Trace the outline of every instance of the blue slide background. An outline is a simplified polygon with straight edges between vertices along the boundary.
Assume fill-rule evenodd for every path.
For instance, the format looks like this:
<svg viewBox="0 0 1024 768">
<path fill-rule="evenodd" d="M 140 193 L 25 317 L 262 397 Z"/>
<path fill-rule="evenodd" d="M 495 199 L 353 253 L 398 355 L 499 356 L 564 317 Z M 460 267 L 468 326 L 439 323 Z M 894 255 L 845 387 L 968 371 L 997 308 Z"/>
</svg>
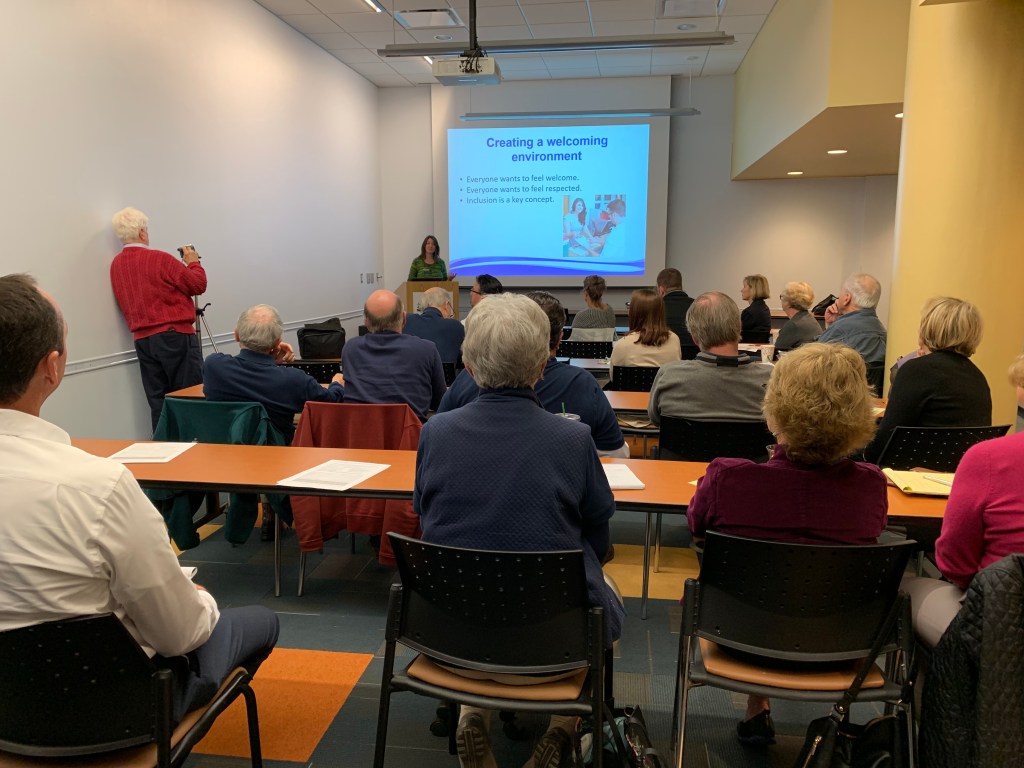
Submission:
<svg viewBox="0 0 1024 768">
<path fill-rule="evenodd" d="M 650 126 L 644 125 L 448 129 L 449 251 L 450 268 L 464 274 L 520 275 L 643 275 L 645 267 Z M 595 207 L 595 196 L 623 197 L 626 204 L 626 222 L 619 234 L 625 247 L 612 249 L 615 254 L 582 257 L 565 254 L 563 235 L 564 197 L 584 199 L 590 217 Z M 581 160 L 517 160 L 513 157 L 538 153 L 568 153 L 581 152 Z M 607 139 L 607 145 L 550 146 L 549 141 L 563 139 Z M 547 180 L 555 175 L 577 177 L 573 180 Z M 488 146 L 488 142 L 506 142 L 506 146 Z M 609 201 L 601 199 L 602 211 Z"/>
</svg>

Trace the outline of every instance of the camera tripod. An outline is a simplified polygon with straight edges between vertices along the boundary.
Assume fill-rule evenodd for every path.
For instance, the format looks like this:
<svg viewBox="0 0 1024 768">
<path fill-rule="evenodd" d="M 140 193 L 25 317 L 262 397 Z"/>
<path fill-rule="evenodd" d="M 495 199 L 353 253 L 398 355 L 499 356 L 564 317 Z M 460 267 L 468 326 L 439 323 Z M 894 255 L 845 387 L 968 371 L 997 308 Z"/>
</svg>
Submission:
<svg viewBox="0 0 1024 768">
<path fill-rule="evenodd" d="M 202 349 L 203 343 L 203 331 L 204 331 L 215 353 L 219 352 L 213 335 L 206 321 L 205 312 L 207 308 L 211 306 L 210 302 L 201 307 L 199 305 L 198 296 L 195 299 L 195 307 L 196 319 L 195 324 L 200 350 Z"/>
</svg>

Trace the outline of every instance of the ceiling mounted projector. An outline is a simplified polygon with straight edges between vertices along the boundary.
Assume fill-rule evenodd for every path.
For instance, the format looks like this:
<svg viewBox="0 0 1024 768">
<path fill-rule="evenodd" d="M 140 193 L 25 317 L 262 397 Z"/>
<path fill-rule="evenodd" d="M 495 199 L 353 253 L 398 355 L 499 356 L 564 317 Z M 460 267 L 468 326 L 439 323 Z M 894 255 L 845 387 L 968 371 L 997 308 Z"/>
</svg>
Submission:
<svg viewBox="0 0 1024 768">
<path fill-rule="evenodd" d="M 492 58 L 484 56 L 464 56 L 459 58 L 435 60 L 432 64 L 432 74 L 442 85 L 451 86 L 474 85 L 498 85 L 501 81 L 500 70 L 496 61 Z"/>
</svg>

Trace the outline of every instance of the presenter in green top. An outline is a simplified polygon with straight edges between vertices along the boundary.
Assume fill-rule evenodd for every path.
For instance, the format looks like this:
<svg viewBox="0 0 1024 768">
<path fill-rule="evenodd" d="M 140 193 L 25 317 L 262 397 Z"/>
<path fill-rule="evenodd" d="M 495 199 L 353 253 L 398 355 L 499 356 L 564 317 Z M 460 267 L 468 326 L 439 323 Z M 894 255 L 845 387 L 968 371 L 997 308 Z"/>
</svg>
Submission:
<svg viewBox="0 0 1024 768">
<path fill-rule="evenodd" d="M 411 264 L 408 279 L 413 280 L 419 279 L 447 281 L 455 277 L 455 272 L 449 273 L 445 263 L 440 257 L 440 249 L 436 237 L 431 234 L 424 238 L 419 256 Z"/>
</svg>

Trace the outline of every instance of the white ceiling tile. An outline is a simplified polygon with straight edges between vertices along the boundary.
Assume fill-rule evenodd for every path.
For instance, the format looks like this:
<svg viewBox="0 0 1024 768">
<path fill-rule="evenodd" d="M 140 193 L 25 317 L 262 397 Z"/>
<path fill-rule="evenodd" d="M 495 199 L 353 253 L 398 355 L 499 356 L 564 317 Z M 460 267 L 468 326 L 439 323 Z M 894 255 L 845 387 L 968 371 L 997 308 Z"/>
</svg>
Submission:
<svg viewBox="0 0 1024 768">
<path fill-rule="evenodd" d="M 467 43 L 469 38 L 469 31 L 465 28 L 448 28 L 442 31 L 434 29 L 409 30 L 409 34 L 414 38 L 416 42 L 433 44 L 446 42 L 461 43 Z M 448 40 L 438 40 L 437 37 L 448 37 Z"/>
<path fill-rule="evenodd" d="M 643 50 L 635 51 L 632 50 L 628 51 L 610 51 L 598 53 L 598 62 L 603 72 L 606 67 L 649 67 L 652 61 L 651 50 Z"/>
<path fill-rule="evenodd" d="M 394 71 L 402 75 L 407 77 L 411 75 L 426 75 L 431 78 L 431 65 L 426 62 L 421 56 L 416 58 L 388 59 L 388 62 Z"/>
<path fill-rule="evenodd" d="M 721 28 L 720 20 L 713 17 L 693 17 L 689 18 L 677 18 L 655 19 L 655 32 L 659 34 L 679 34 L 682 32 L 695 32 L 704 33 L 713 32 Z M 679 25 L 688 25 L 692 24 L 695 28 L 691 30 L 682 30 L 678 29 Z M 724 23 L 724 17 L 721 21 Z"/>
<path fill-rule="evenodd" d="M 388 14 L 360 13 L 337 13 L 328 15 L 335 23 L 345 31 L 351 33 L 388 31 L 392 29 L 404 30 L 404 28 Z"/>
<path fill-rule="evenodd" d="M 569 23 L 567 24 L 537 24 L 530 27 L 533 33 L 533 37 L 538 39 L 570 37 L 592 37 L 589 23 Z"/>
<path fill-rule="evenodd" d="M 621 77 L 650 76 L 650 67 L 609 67 L 601 66 L 601 77 Z"/>
<path fill-rule="evenodd" d="M 496 26 L 494 27 L 478 27 L 478 40 L 483 41 L 490 40 L 494 41 L 505 40 L 511 40 L 532 39 L 529 28 L 525 26 Z"/>
<path fill-rule="evenodd" d="M 308 1 L 326 14 L 339 13 L 367 13 L 371 15 L 383 16 L 388 14 L 378 13 L 370 9 L 365 0 L 310 0 Z"/>
<path fill-rule="evenodd" d="M 524 15 L 518 6 L 512 5 L 510 6 L 500 6 L 478 9 L 477 22 L 478 29 L 483 26 L 500 26 L 521 25 L 525 23 Z M 468 13 L 462 16 L 464 22 L 469 25 Z"/>
<path fill-rule="evenodd" d="M 307 34 L 309 38 L 325 49 L 331 51 L 336 50 L 363 47 L 360 43 L 351 36 L 344 32 L 338 32 L 323 34 Z"/>
<path fill-rule="evenodd" d="M 359 62 L 347 63 L 348 66 L 361 74 L 368 75 L 394 75 L 399 74 L 389 65 L 379 61 L 377 62 Z"/>
<path fill-rule="evenodd" d="M 704 45 L 703 47 L 669 48 L 660 48 L 652 50 L 652 64 L 657 65 L 665 65 L 688 64 L 695 59 L 703 62 L 710 48 Z"/>
<path fill-rule="evenodd" d="M 630 21 L 595 21 L 593 25 L 595 35 L 600 36 L 609 36 L 641 34 L 646 35 L 654 33 L 653 20 L 632 20 Z"/>
<path fill-rule="evenodd" d="M 542 24 L 589 23 L 590 19 L 586 2 L 563 2 L 544 5 L 537 5 L 523 6 L 523 10 L 527 23 L 532 26 Z"/>
<path fill-rule="evenodd" d="M 554 67 L 579 69 L 584 68 L 596 68 L 598 64 L 597 54 L 593 52 L 566 52 L 560 53 L 543 54 L 543 62 L 550 68 Z"/>
<path fill-rule="evenodd" d="M 333 55 L 340 60 L 346 63 L 374 63 L 382 61 L 373 51 L 362 47 L 331 51 Z M 388 60 L 393 64 L 394 60 Z"/>
<path fill-rule="evenodd" d="M 552 75 L 545 69 L 543 70 L 520 70 L 509 72 L 506 77 L 503 69 L 503 80 L 550 80 Z"/>
<path fill-rule="evenodd" d="M 503 73 L 509 71 L 532 70 L 546 69 L 546 65 L 543 57 L 536 55 L 515 56 L 511 55 L 502 55 L 496 58 L 500 68 Z"/>
<path fill-rule="evenodd" d="M 328 33 L 340 31 L 338 25 L 333 22 L 330 18 L 321 14 L 303 14 L 299 15 L 284 15 L 279 17 L 298 31 L 305 34 L 312 33 Z"/>
<path fill-rule="evenodd" d="M 729 74 L 733 74 L 742 62 L 747 50 L 722 51 L 720 50 L 711 50 L 708 55 L 701 73 L 702 76 Z"/>
<path fill-rule="evenodd" d="M 594 22 L 603 21 L 648 20 L 653 19 L 656 11 L 656 0 L 592 0 L 589 4 L 591 17 Z"/>
<path fill-rule="evenodd" d="M 392 9 L 392 1 L 394 12 L 405 11 L 415 11 L 444 9 L 450 6 L 443 0 L 384 0 L 384 7 L 390 12 Z"/>
<path fill-rule="evenodd" d="M 279 16 L 285 14 L 319 13 L 319 10 L 313 6 L 306 0 L 257 0 L 258 3 L 272 13 Z"/>
<path fill-rule="evenodd" d="M 365 47 L 374 50 L 381 49 L 388 45 L 413 43 L 416 41 L 408 33 L 403 30 L 399 30 L 394 33 L 390 31 L 386 32 L 365 32 L 355 33 L 351 36 Z"/>
<path fill-rule="evenodd" d="M 405 78 L 398 76 L 374 76 L 370 77 L 364 76 L 374 84 L 380 87 L 409 87 L 414 84 Z"/>
</svg>

